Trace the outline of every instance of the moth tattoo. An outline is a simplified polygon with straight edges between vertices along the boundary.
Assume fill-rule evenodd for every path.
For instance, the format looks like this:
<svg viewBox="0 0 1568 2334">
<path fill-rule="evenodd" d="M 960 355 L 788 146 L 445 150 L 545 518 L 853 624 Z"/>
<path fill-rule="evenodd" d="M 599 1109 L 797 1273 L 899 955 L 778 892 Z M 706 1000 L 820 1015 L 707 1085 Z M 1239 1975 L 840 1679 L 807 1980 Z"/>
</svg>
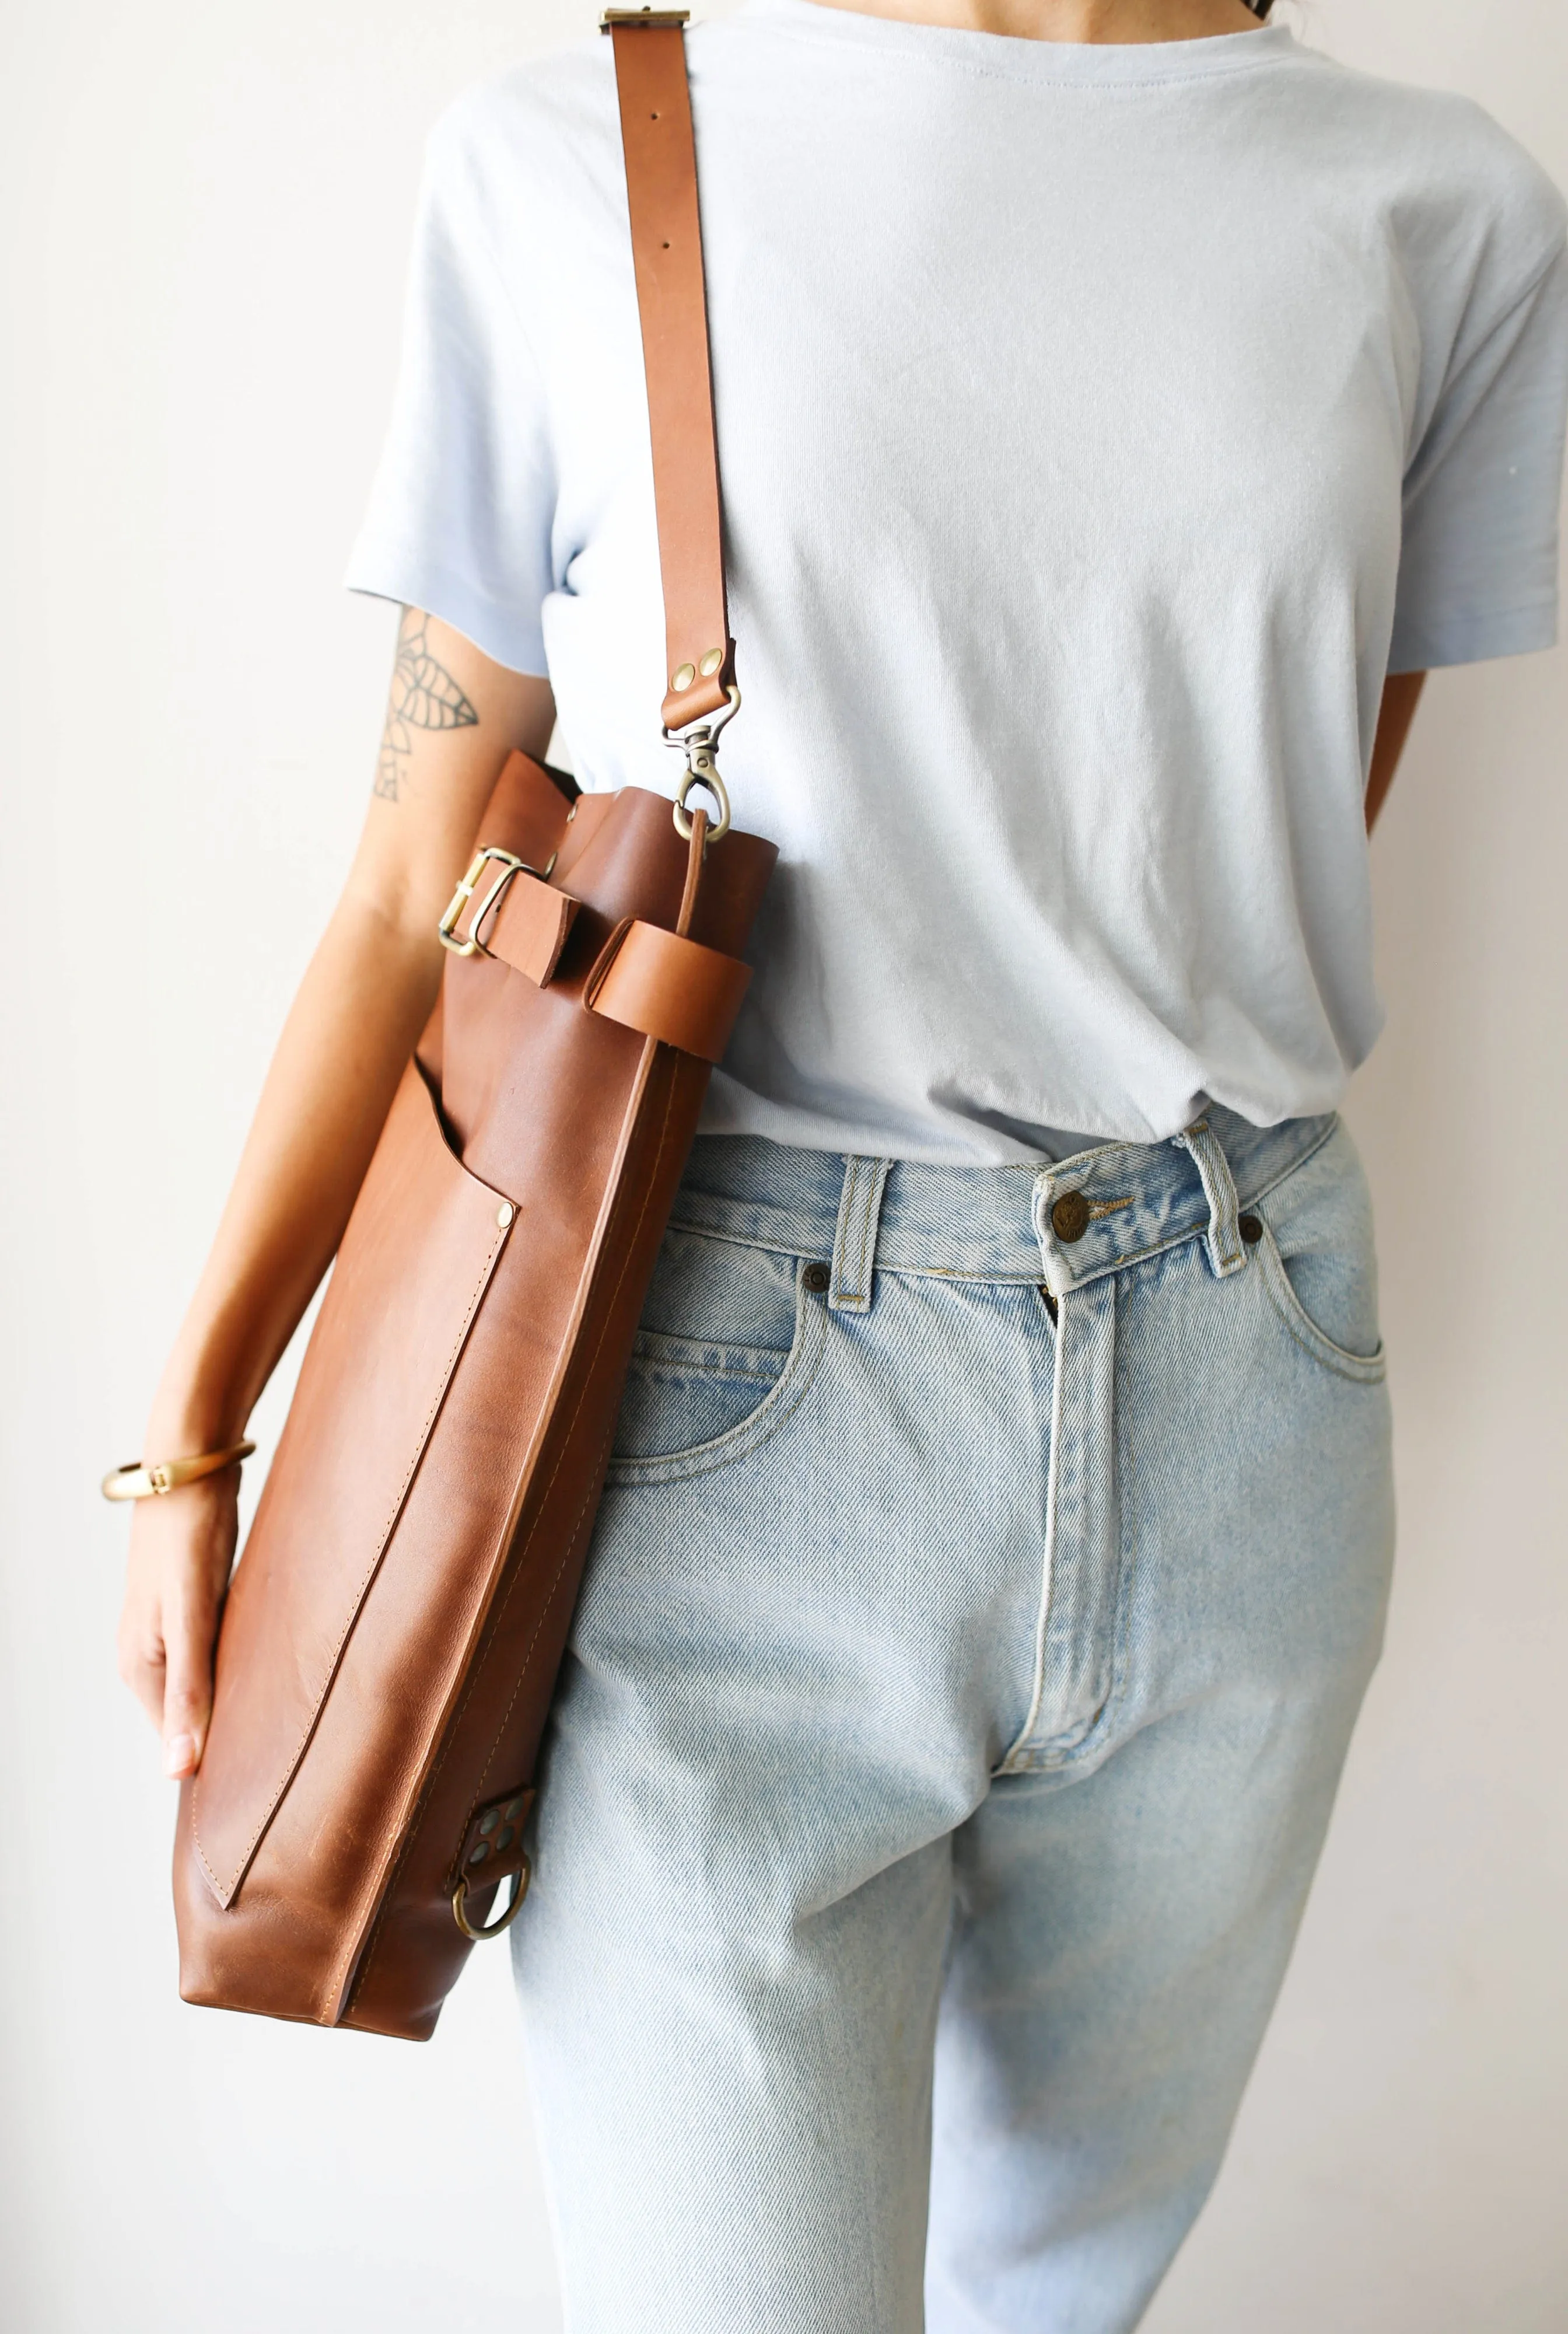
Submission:
<svg viewBox="0 0 1568 2334">
<path fill-rule="evenodd" d="M 374 787 L 375 796 L 392 802 L 399 801 L 409 776 L 409 758 L 413 749 L 412 729 L 448 730 L 478 725 L 479 714 L 455 679 L 428 650 L 425 616 L 406 616 L 399 641 Z"/>
</svg>

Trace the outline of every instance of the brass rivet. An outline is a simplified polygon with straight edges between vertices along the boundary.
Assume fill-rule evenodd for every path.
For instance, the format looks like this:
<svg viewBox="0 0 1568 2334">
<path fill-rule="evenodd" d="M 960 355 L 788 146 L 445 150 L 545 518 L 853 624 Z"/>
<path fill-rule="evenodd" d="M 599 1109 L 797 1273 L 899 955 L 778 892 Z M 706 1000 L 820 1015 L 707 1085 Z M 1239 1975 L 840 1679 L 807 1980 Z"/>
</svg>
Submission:
<svg viewBox="0 0 1568 2334">
<path fill-rule="evenodd" d="M 1242 1214 L 1238 1219 L 1238 1230 L 1243 1241 L 1249 1246 L 1256 1244 L 1262 1239 L 1264 1228 L 1262 1221 L 1256 1215 L 1249 1212 Z"/>
<path fill-rule="evenodd" d="M 701 659 L 698 669 L 703 676 L 710 678 L 718 671 L 724 661 L 724 651 L 718 647 L 706 652 Z"/>
<path fill-rule="evenodd" d="M 678 668 L 671 679 L 671 689 L 677 692 L 683 692 L 691 687 L 697 676 L 695 666 L 688 661 Z"/>
<path fill-rule="evenodd" d="M 1091 1219 L 1090 1203 L 1082 1191 L 1073 1191 L 1063 1194 L 1055 1201 L 1051 1211 L 1052 1227 L 1057 1238 L 1064 1243 L 1072 1244 L 1082 1239 L 1088 1229 Z"/>
<path fill-rule="evenodd" d="M 498 1226 L 503 1229 L 508 1228 L 513 1220 L 515 1211 L 511 1203 L 503 1203 L 498 1210 L 496 1219 Z"/>
</svg>

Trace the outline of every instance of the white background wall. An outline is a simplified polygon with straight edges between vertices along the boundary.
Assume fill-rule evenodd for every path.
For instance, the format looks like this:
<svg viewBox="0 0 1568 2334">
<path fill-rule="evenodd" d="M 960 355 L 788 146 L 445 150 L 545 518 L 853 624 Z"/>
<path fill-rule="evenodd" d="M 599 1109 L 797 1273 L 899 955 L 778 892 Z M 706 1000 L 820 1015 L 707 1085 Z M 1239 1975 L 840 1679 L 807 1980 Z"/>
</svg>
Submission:
<svg viewBox="0 0 1568 2334">
<path fill-rule="evenodd" d="M 284 1005 L 340 879 L 369 784 L 390 649 L 390 614 L 338 589 L 386 411 L 421 133 L 447 96 L 474 77 L 589 27 L 589 0 L 13 0 L 5 15 L 0 226 L 8 364 L 0 394 L 4 1044 L 4 1582 L 0 1854 L 4 1887 L 0 2320 L 16 2334 L 320 2334 L 486 2322 L 550 2334 L 560 2323 L 503 1956 L 479 1954 L 428 2049 L 202 2014 L 177 2002 L 166 1873 L 171 1809 L 149 1733 L 112 1675 L 123 1520 L 97 1500 L 98 1473 L 135 1451 L 152 1378 L 201 1257 Z M 1403 1552 L 1389 1654 L 1370 1702 L 1302 1943 L 1217 2194 L 1149 2321 L 1159 2334 L 1559 2334 L 1568 2320 L 1568 2021 L 1562 1988 L 1568 1887 L 1563 1254 L 1567 656 L 1438 678 L 1375 852 L 1390 1029 L 1351 1106 L 1379 1195 L 1399 1439 Z M 1475 93 L 1568 182 L 1568 20 L 1559 0 L 1314 0 L 1310 35 L 1351 63 Z"/>
</svg>

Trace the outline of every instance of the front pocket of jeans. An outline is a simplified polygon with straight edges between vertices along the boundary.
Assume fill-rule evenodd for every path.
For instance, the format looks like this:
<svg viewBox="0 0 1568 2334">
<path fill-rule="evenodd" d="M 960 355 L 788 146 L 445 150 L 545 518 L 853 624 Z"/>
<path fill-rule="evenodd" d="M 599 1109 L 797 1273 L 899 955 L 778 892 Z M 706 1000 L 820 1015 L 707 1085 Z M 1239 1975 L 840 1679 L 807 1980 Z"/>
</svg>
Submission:
<svg viewBox="0 0 1568 2334">
<path fill-rule="evenodd" d="M 1265 1222 L 1262 1237 L 1252 1251 L 1275 1310 L 1291 1336 L 1316 1360 L 1342 1375 L 1364 1384 L 1380 1383 L 1386 1375 L 1386 1352 L 1380 1338 L 1371 1353 L 1359 1354 L 1350 1351 L 1327 1336 L 1308 1313 L 1294 1284 L 1272 1229 Z"/>
<path fill-rule="evenodd" d="M 640 1332 L 630 1365 L 610 1469 L 610 1480 L 620 1482 L 670 1480 L 726 1463 L 751 1450 L 781 1424 L 807 1390 L 820 1359 L 826 1335 L 826 1304 L 803 1286 L 803 1264 L 796 1267 L 794 1332 L 788 1350 L 704 1340 L 646 1328 Z"/>
</svg>

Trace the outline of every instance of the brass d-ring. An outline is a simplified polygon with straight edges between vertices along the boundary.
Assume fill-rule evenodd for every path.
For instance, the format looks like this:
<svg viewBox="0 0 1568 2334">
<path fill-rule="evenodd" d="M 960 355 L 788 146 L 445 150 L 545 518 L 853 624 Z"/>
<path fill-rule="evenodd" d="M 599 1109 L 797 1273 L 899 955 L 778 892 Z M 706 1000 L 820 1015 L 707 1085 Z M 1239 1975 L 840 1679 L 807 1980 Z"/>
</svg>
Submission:
<svg viewBox="0 0 1568 2334">
<path fill-rule="evenodd" d="M 484 1926 L 475 1926 L 468 1919 L 465 1907 L 467 1882 L 461 1879 L 453 1894 L 452 1907 L 455 1920 L 463 1935 L 475 1942 L 482 1942 L 502 1934 L 516 1917 L 527 1891 L 531 1876 L 531 1866 L 525 1856 L 519 1870 L 514 1876 L 514 1894 L 503 1915 Z"/>
</svg>

